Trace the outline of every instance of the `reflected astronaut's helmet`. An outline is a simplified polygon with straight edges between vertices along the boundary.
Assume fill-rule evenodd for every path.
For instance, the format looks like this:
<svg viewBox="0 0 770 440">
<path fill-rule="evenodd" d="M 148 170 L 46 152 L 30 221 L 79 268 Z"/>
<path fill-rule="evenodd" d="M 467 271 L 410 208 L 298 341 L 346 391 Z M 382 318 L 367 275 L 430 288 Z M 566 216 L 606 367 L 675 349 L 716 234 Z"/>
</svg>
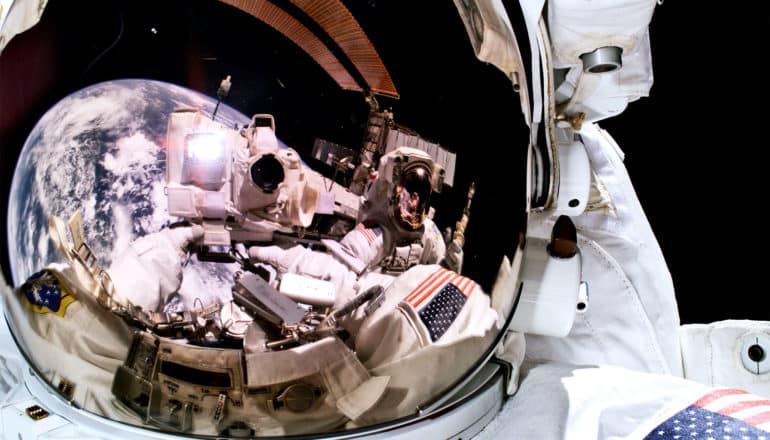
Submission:
<svg viewBox="0 0 770 440">
<path fill-rule="evenodd" d="M 381 157 L 376 178 L 370 184 L 362 203 L 359 218 L 361 222 L 375 223 L 397 231 L 412 232 L 419 230 L 423 225 L 428 212 L 431 194 L 438 191 L 443 183 L 444 170 L 424 151 L 408 147 L 400 147 Z"/>
</svg>

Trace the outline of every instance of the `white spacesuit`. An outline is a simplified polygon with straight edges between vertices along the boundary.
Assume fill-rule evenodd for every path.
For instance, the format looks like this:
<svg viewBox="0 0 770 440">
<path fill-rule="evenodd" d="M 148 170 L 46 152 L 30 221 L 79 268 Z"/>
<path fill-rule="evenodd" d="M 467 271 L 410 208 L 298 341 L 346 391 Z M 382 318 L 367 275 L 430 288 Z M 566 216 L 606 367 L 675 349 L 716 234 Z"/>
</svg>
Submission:
<svg viewBox="0 0 770 440">
<path fill-rule="evenodd" d="M 318 252 L 300 246 L 284 249 L 274 246 L 249 248 L 251 260 L 267 263 L 277 268 L 280 274 L 290 273 L 333 282 L 337 293 L 335 308 L 341 307 L 359 293 L 376 286 L 384 287 L 384 300 L 373 309 L 360 308 L 339 322 L 352 336 L 351 344 L 360 360 L 373 376 L 389 378 L 384 394 L 372 409 L 354 423 L 360 427 L 409 415 L 418 406 L 459 380 L 486 350 L 499 329 L 498 315 L 491 306 L 490 299 L 474 281 L 439 265 L 446 257 L 443 238 L 435 224 L 426 217 L 434 163 L 424 152 L 408 148 L 398 148 L 381 159 L 379 177 L 371 183 L 364 206 L 363 220 L 337 244 L 327 241 L 331 252 Z M 402 162 L 412 164 L 398 171 L 399 180 L 390 179 L 393 163 Z M 415 375 L 414 371 L 431 371 L 426 375 Z M 459 261 L 463 258 L 458 254 L 453 261 Z M 404 199 L 412 202 L 405 208 Z"/>
<path fill-rule="evenodd" d="M 489 307 L 489 297 L 471 280 L 435 264 L 418 264 L 397 276 L 375 273 L 352 281 L 357 275 L 329 255 L 299 247 L 284 251 L 276 247 L 252 248 L 251 256 L 296 273 L 336 281 L 338 308 L 355 297 L 358 291 L 377 285 L 384 287 L 382 303 L 371 309 L 359 307 L 351 317 L 340 316 L 344 326 L 355 338 L 355 355 L 338 340 L 328 337 L 293 349 L 271 352 L 245 336 L 245 374 L 249 389 L 281 386 L 281 393 L 262 402 L 275 402 L 264 407 L 249 408 L 241 415 L 246 404 L 227 407 L 228 417 L 241 416 L 258 435 L 321 432 L 343 426 L 365 426 L 409 415 L 422 403 L 456 383 L 486 349 L 498 330 L 496 313 Z M 124 361 L 128 363 L 142 347 L 118 314 L 126 313 L 139 304 L 156 311 L 181 284 L 181 266 L 186 246 L 203 235 L 200 227 L 167 229 L 135 241 L 114 263 L 108 277 L 95 263 L 89 266 L 76 250 L 84 248 L 68 242 L 58 219 L 51 220 L 55 241 L 70 260 L 69 265 L 53 264 L 7 297 L 8 317 L 34 367 L 72 403 L 94 413 L 132 424 L 141 424 L 142 419 L 113 397 L 119 393 Z M 281 404 L 290 410 L 280 411 L 281 395 L 308 384 L 314 384 L 323 402 L 295 409 L 296 395 Z M 206 365 L 205 350 L 189 346 L 180 354 L 160 360 Z M 207 417 L 195 417 L 192 429 L 195 433 L 221 433 L 223 426 Z M 358 227 L 342 244 L 353 246 L 361 239 L 381 249 L 371 230 Z M 182 348 L 186 345 L 163 342 L 145 333 L 144 340 L 155 341 L 165 353 Z M 149 411 L 147 418 L 165 427 L 176 426 Z M 217 407 L 201 399 L 198 412 L 216 411 Z M 415 375 L 414 371 L 433 371 L 429 376 Z M 219 350 L 208 354 L 223 356 Z M 108 288 L 111 279 L 116 288 Z M 72 235 L 78 237 L 76 226 Z M 77 225 L 77 215 L 71 223 Z"/>
<path fill-rule="evenodd" d="M 545 13 L 542 1 L 520 1 L 532 51 L 532 90 L 528 90 L 511 26 L 501 1 L 456 1 L 478 57 L 499 67 L 521 90 L 525 118 L 532 128 L 529 207 L 526 235 L 513 262 L 504 259 L 489 297 L 474 281 L 438 264 L 446 250 L 436 229 L 408 193 L 386 198 L 396 204 L 377 210 L 338 244 L 327 243 L 328 253 L 302 248 L 252 247 L 250 258 L 276 266 L 280 273 L 293 273 L 330 282 L 335 286 L 334 308 L 340 308 L 377 285 L 384 290 L 382 303 L 370 299 L 339 318 L 339 324 L 352 335 L 345 345 L 335 336 L 268 353 L 259 333 L 246 331 L 244 338 L 245 366 L 231 366 L 230 352 L 221 349 L 221 363 L 205 358 L 211 383 L 222 384 L 221 371 L 238 371 L 248 387 L 235 393 L 207 393 L 196 409 L 164 396 L 163 415 L 148 409 L 143 419 L 113 396 L 115 371 L 136 372 L 143 356 L 130 355 L 132 345 L 150 359 L 199 361 L 201 346 L 168 343 L 150 335 L 132 341 L 131 328 L 120 315 L 131 311 L 129 304 L 156 312 L 178 288 L 185 246 L 201 234 L 196 228 L 168 229 L 136 241 L 104 275 L 77 243 L 72 247 L 56 227 L 53 234 L 70 263 L 52 265 L 14 291 L 3 284 L 4 311 L 26 361 L 11 343 L 3 347 L 0 387 L 3 432 L 12 438 L 28 434 L 89 438 L 95 432 L 70 408 L 60 408 L 61 415 L 18 427 L 41 414 L 25 389 L 25 361 L 76 407 L 123 422 L 181 430 L 188 414 L 196 414 L 195 432 L 218 433 L 224 420 L 248 420 L 253 426 L 233 425 L 225 434 L 296 434 L 366 426 L 417 412 L 420 405 L 450 388 L 504 331 L 495 355 L 511 368 L 505 392 L 512 396 L 479 438 L 770 439 L 770 323 L 739 321 L 680 327 L 670 275 L 623 164 L 623 151 L 595 122 L 620 112 L 628 102 L 646 94 L 652 79 L 646 30 L 655 2 L 553 0 Z M 393 232 L 392 214 L 401 211 L 412 228 L 405 243 Z M 385 171 L 370 190 L 390 194 L 395 183 Z M 574 228 L 554 231 L 563 215 Z M 539 129 L 545 127 L 547 145 L 537 147 Z M 173 383 L 151 397 L 176 392 Z M 563 81 L 555 81 L 555 69 L 567 70 Z M 208 320 L 201 312 L 183 324 Z M 122 396 L 143 396 L 129 386 Z M 151 408 L 154 403 L 135 400 L 136 407 Z M 623 77 L 609 72 L 623 64 Z M 566 253 L 552 245 L 562 239 Z M 127 358 L 136 361 L 127 371 Z"/>
</svg>

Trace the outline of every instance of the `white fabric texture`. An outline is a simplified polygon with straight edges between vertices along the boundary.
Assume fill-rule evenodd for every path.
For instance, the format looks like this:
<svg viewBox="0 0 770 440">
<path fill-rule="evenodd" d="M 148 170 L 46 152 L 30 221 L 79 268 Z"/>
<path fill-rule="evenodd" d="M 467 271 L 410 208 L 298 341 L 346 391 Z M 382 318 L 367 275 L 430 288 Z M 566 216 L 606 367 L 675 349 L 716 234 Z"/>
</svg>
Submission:
<svg viewBox="0 0 770 440">
<path fill-rule="evenodd" d="M 334 307 L 339 307 L 356 294 L 371 286 L 379 284 L 385 288 L 385 300 L 370 316 L 365 316 L 363 306 L 339 323 L 352 334 L 356 354 L 372 376 L 390 378 L 381 400 L 352 424 L 363 426 L 413 414 L 420 404 L 436 396 L 461 378 L 488 348 L 497 332 L 498 315 L 490 305 L 490 299 L 477 284 L 462 279 L 436 264 L 420 264 L 397 276 L 384 275 L 375 270 L 365 273 L 357 279 L 355 273 L 330 254 L 314 251 L 298 246 L 285 250 L 275 246 L 249 248 L 249 256 L 253 259 L 272 264 L 282 272 L 290 272 L 331 281 L 338 288 Z M 468 286 L 467 299 L 443 335 L 434 341 L 414 306 L 404 299 L 438 271 L 449 274 L 446 279 L 454 277 L 461 286 Z M 347 235 L 355 237 L 363 236 L 359 231 L 353 230 Z M 510 357 L 512 361 L 520 361 L 520 357 Z M 355 250 L 360 248 L 346 243 Z"/>
<path fill-rule="evenodd" d="M 22 379 L 22 373 L 25 363 L 14 342 L 6 322 L 0 323 L 0 402 L 4 402 L 15 387 L 21 383 Z M 10 300 L 13 296 L 13 290 L 6 283 L 3 275 L 0 272 L 0 307 L 0 311 L 4 311 L 6 302 Z"/>
<path fill-rule="evenodd" d="M 617 115 L 624 111 L 628 104 L 642 97 L 648 96 L 653 83 L 653 76 L 649 34 L 645 33 L 642 37 L 635 51 L 623 56 L 623 65 L 621 69 L 601 74 L 583 73 L 582 66 L 574 66 L 569 72 L 565 81 L 559 87 L 556 98 L 567 102 L 561 102 L 560 111 L 566 114 L 586 113 L 585 122 L 595 122 Z"/>
<path fill-rule="evenodd" d="M 489 347 L 497 332 L 497 314 L 490 306 L 489 297 L 475 284 L 462 308 L 444 335 L 432 342 L 428 330 L 421 320 L 416 309 L 406 300 L 413 290 L 437 271 L 443 270 L 437 265 L 418 265 L 399 276 L 387 290 L 384 304 L 362 323 L 356 339 L 356 353 L 373 376 L 389 376 L 391 380 L 380 403 L 360 419 L 363 425 L 391 420 L 414 413 L 420 405 L 439 394 L 461 378 Z"/>
<path fill-rule="evenodd" d="M 339 307 L 354 296 L 361 289 L 355 273 L 344 264 L 329 254 L 314 251 L 299 245 L 286 249 L 273 245 L 271 246 L 256 246 L 249 248 L 248 252 L 251 260 L 270 264 L 278 270 L 279 275 L 289 272 L 331 282 L 336 289 L 335 306 Z"/>
<path fill-rule="evenodd" d="M 423 253 L 420 260 L 420 264 L 435 264 L 440 262 L 444 259 L 447 250 L 447 246 L 439 229 L 435 223 L 427 217 L 424 222 L 424 231 L 422 240 L 423 248 Z M 460 260 L 462 257 L 462 250 L 460 247 Z M 454 249 L 454 253 L 458 253 L 458 249 Z M 457 258 L 457 254 L 453 257 Z"/>
<path fill-rule="evenodd" d="M 77 272 L 68 266 L 54 263 L 47 268 L 57 275 L 63 284 L 77 299 L 67 307 L 63 317 L 50 313 L 37 313 L 24 306 L 21 299 L 21 294 L 17 291 L 6 297 L 6 315 L 18 340 L 41 375 L 56 387 L 63 378 L 74 385 L 73 401 L 80 407 L 116 420 L 138 424 L 139 417 L 116 405 L 110 391 L 114 373 L 126 358 L 131 341 L 131 331 L 122 320 L 98 304 L 91 291 L 95 287 L 92 279 L 82 279 Z"/>
<path fill-rule="evenodd" d="M 382 234 L 378 235 L 371 242 L 367 237 L 366 233 L 360 229 L 356 228 L 347 233 L 340 242 L 342 249 L 347 251 L 351 255 L 360 260 L 367 267 L 378 263 L 385 256 L 382 255 L 384 238 Z M 363 228 L 363 225 L 358 226 Z"/>
<path fill-rule="evenodd" d="M 500 414 L 477 436 L 478 440 L 497 439 L 576 439 L 641 439 L 664 420 L 691 404 L 712 389 L 704 385 L 672 376 L 637 372 L 617 367 L 588 367 L 553 362 L 544 364 L 525 364 L 522 368 L 522 378 L 518 393 L 505 404 Z"/>
<path fill-rule="evenodd" d="M 656 0 L 551 0 L 548 4 L 548 21 L 555 62 L 559 66 L 579 64 L 581 54 L 588 53 L 600 47 L 615 46 L 623 49 L 624 55 L 632 53 L 640 43 L 648 27 L 656 4 Z"/>
<path fill-rule="evenodd" d="M 4 23 L 0 23 L 2 26 L 0 29 L 0 54 L 14 36 L 23 32 L 35 25 L 40 19 L 47 4 L 47 0 L 40 0 L 36 1 L 26 0 L 15 0 L 8 12 Z"/>
<path fill-rule="evenodd" d="M 140 238 L 131 243 L 113 262 L 108 271 L 118 293 L 129 300 L 132 304 L 140 306 L 147 311 L 160 311 L 169 300 L 178 290 L 182 282 L 182 263 L 185 259 L 187 246 L 203 236 L 203 228 L 197 225 L 192 227 L 183 227 L 163 230 Z"/>
<path fill-rule="evenodd" d="M 613 140 L 594 124 L 585 124 L 580 133 L 587 150 L 592 169 L 605 186 L 615 208 L 612 216 L 605 210 L 587 212 L 573 219 L 578 230 L 579 244 L 583 261 L 583 280 L 588 283 L 590 295 L 588 309 L 577 317 L 568 337 L 560 338 L 527 335 L 527 357 L 576 364 L 612 365 L 648 372 L 682 375 L 681 357 L 678 338 L 671 336 L 677 334 L 679 326 L 678 310 L 675 300 L 672 281 L 661 251 L 639 202 Z M 555 220 L 546 214 L 532 213 L 530 219 L 529 234 L 544 237 L 548 236 Z"/>
<path fill-rule="evenodd" d="M 744 364 L 742 357 L 743 351 L 758 339 L 763 337 L 770 341 L 770 321 L 727 320 L 708 324 L 694 324 L 681 326 L 679 334 L 681 341 L 683 366 L 685 377 L 712 386 L 725 386 L 742 388 L 756 394 L 770 398 L 770 370 L 760 374 L 750 371 Z M 770 350 L 765 346 L 765 357 L 763 363 L 770 364 Z"/>
</svg>

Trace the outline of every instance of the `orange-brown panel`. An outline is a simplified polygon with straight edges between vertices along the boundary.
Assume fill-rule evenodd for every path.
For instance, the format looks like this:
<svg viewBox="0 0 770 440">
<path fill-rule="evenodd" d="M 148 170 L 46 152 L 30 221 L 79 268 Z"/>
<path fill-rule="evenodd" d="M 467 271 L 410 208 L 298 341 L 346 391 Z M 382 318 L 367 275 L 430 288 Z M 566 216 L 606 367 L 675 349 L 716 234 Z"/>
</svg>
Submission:
<svg viewBox="0 0 770 440">
<path fill-rule="evenodd" d="M 362 89 L 331 51 L 308 29 L 292 16 L 268 1 L 264 0 L 221 0 L 222 2 L 235 7 L 255 17 L 281 33 L 292 41 L 309 55 L 334 79 L 341 88 L 351 90 L 362 91 Z"/>
<path fill-rule="evenodd" d="M 301 9 L 312 19 L 319 24 L 322 28 L 336 43 L 355 66 L 371 90 L 376 93 L 395 97 L 399 96 L 395 86 L 385 66 L 368 38 L 349 10 L 338 0 L 291 0 L 292 3 Z"/>
</svg>

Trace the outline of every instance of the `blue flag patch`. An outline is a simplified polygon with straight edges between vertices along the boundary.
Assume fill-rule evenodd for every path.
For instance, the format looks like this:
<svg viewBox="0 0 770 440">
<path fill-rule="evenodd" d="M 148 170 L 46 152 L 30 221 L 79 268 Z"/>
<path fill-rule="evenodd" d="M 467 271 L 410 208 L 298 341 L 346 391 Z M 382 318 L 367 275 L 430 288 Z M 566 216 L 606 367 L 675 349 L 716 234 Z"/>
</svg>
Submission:
<svg viewBox="0 0 770 440">
<path fill-rule="evenodd" d="M 47 270 L 43 270 L 32 275 L 19 289 L 23 300 L 26 306 L 36 313 L 53 313 L 59 316 L 63 316 L 68 305 L 72 303 L 75 299 L 63 285 L 55 274 Z"/>
</svg>

